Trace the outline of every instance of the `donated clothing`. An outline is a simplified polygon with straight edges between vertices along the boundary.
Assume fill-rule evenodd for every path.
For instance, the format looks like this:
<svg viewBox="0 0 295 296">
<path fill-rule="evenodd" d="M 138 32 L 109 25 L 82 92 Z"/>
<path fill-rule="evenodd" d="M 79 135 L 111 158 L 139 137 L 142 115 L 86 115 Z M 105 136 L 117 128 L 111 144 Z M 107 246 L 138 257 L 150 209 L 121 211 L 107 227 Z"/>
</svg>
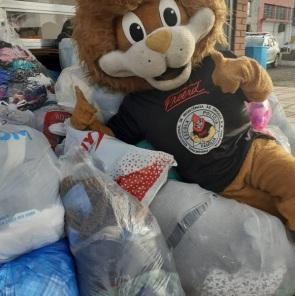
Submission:
<svg viewBox="0 0 295 296">
<path fill-rule="evenodd" d="M 221 89 L 213 84 L 212 75 L 215 65 L 211 57 L 206 57 L 201 66 L 193 70 L 190 79 L 180 88 L 170 91 L 153 90 L 129 94 L 124 100 L 118 113 L 109 121 L 108 125 L 112 130 L 117 138 L 128 143 L 134 144 L 145 138 L 158 150 L 162 150 L 173 155 L 178 163 L 178 170 L 183 180 L 192 183 L 196 183 L 209 190 L 221 192 L 230 184 L 238 173 L 249 149 L 256 135 L 250 132 L 250 124 L 245 105 L 246 98 L 240 89 L 236 94 L 223 94 Z"/>
</svg>

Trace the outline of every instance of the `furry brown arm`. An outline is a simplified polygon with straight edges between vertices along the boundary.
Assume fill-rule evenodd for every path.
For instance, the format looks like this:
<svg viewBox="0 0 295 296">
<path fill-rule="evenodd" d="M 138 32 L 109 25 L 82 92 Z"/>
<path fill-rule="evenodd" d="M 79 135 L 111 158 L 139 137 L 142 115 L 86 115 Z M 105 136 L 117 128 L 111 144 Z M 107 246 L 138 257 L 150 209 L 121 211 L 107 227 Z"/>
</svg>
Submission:
<svg viewBox="0 0 295 296">
<path fill-rule="evenodd" d="M 76 96 L 77 102 L 76 104 L 70 120 L 73 127 L 79 130 L 83 130 L 98 131 L 111 136 L 114 136 L 113 132 L 96 118 L 96 115 L 97 111 L 86 99 L 84 95 L 81 90 L 77 87 L 75 87 Z"/>
<path fill-rule="evenodd" d="M 212 77 L 214 84 L 220 87 L 224 93 L 235 93 L 240 87 L 249 101 L 264 101 L 271 93 L 273 89 L 272 81 L 270 77 L 266 71 L 254 60 L 246 57 L 241 57 L 236 59 L 224 58 L 222 54 L 218 52 L 213 52 L 212 57 L 216 66 L 214 71 Z"/>
</svg>

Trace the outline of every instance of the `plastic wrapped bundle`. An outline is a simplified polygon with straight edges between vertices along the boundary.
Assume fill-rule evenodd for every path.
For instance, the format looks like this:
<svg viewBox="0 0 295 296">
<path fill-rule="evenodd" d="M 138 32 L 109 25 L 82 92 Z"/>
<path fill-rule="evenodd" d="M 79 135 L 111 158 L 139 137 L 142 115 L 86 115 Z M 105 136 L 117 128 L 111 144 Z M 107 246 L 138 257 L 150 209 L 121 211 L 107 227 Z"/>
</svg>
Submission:
<svg viewBox="0 0 295 296">
<path fill-rule="evenodd" d="M 49 77 L 47 71 L 41 63 L 27 50 L 21 45 L 16 36 L 11 34 L 12 29 L 5 23 L 5 34 L 0 35 L 0 100 L 17 105 L 21 103 L 21 110 L 34 110 L 38 108 L 47 100 L 48 92 L 53 92 L 53 82 Z"/>
<path fill-rule="evenodd" d="M 0 205 L 0 263 L 8 261 L 22 254 L 54 242 L 60 239 L 63 234 L 64 222 L 64 209 L 59 197 L 59 171 L 56 165 L 58 160 L 52 151 L 48 142 L 42 134 L 35 130 L 25 126 L 4 124 L 6 125 L 0 125 Z"/>
<path fill-rule="evenodd" d="M 269 97 L 269 101 L 271 105 L 272 109 L 272 117 L 270 123 L 270 125 L 279 128 L 288 139 L 291 149 L 292 154 L 295 156 L 295 129 L 289 122 L 284 111 L 284 110 L 277 97 L 274 94 Z"/>
<path fill-rule="evenodd" d="M 119 295 L 123 296 L 148 295 L 164 295 L 177 296 L 184 295 L 178 276 L 174 268 L 172 256 L 167 247 L 156 220 L 144 206 L 124 191 L 113 181 L 93 167 L 89 159 L 82 158 L 82 154 L 76 151 L 64 158 L 62 167 L 64 176 L 61 187 L 61 193 L 66 211 L 66 227 L 72 253 L 76 260 L 80 290 L 81 295 Z"/>
<path fill-rule="evenodd" d="M 285 229 L 280 220 L 265 213 L 238 202 L 220 197 L 193 184 L 189 184 L 173 181 L 169 181 L 158 194 L 152 203 L 150 209 L 158 220 L 165 237 L 172 248 L 177 270 L 181 279 L 183 287 L 188 295 L 217 296 L 258 296 L 273 295 L 290 296 L 295 294 L 295 245 L 288 240 Z"/>
<path fill-rule="evenodd" d="M 11 262 L 1 265 L 0 266 L 0 291 L 1 296 L 10 296 L 14 295 L 21 296 L 38 296 L 42 295 L 59 296 L 78 296 L 79 294 L 76 280 L 74 264 L 66 241 L 60 241 L 56 243 L 34 251 L 33 252 L 22 256 Z"/>
</svg>

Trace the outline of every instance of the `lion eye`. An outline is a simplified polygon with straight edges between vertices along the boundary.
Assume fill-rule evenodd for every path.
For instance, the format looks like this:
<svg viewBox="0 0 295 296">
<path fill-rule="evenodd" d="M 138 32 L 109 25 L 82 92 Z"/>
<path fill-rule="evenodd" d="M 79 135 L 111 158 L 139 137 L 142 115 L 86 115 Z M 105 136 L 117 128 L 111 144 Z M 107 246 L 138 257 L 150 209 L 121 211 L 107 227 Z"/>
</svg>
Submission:
<svg viewBox="0 0 295 296">
<path fill-rule="evenodd" d="M 163 25 L 166 26 L 172 27 L 173 26 L 180 25 L 181 21 L 181 16 L 179 8 L 177 4 L 174 0 L 161 0 L 160 3 L 159 9 L 160 13 L 160 15 Z"/>
<path fill-rule="evenodd" d="M 123 18 L 122 21 L 122 25 L 124 33 L 126 37 L 131 44 L 133 44 L 142 40 L 146 37 L 146 32 L 144 27 L 140 19 L 137 15 L 132 12 L 128 12 Z"/>
<path fill-rule="evenodd" d="M 140 24 L 136 23 L 132 23 L 130 26 L 129 30 L 130 34 L 130 35 L 135 42 L 138 42 L 144 39 L 144 31 Z"/>
<path fill-rule="evenodd" d="M 165 23 L 169 26 L 174 26 L 176 25 L 178 21 L 176 13 L 174 10 L 175 9 L 170 8 L 166 8 L 164 11 L 163 18 L 164 16 Z"/>
</svg>

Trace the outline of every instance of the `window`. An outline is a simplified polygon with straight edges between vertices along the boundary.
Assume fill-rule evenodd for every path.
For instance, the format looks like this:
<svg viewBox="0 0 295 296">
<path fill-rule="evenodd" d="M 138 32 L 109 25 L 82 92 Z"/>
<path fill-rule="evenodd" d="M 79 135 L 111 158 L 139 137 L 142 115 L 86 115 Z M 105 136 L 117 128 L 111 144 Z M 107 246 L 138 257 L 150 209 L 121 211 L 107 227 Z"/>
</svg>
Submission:
<svg viewBox="0 0 295 296">
<path fill-rule="evenodd" d="M 5 18 L 8 22 L 17 32 L 25 45 L 30 48 L 41 48 L 45 46 L 53 46 L 58 35 L 60 34 L 65 23 L 75 15 L 75 7 L 70 5 L 53 4 L 52 2 L 61 2 L 65 3 L 65 1 L 57 0 L 47 0 L 47 1 L 52 3 L 45 3 L 46 0 L 39 1 L 35 5 L 30 1 L 0 0 L 1 4 L 1 11 L 3 10 Z"/>
<path fill-rule="evenodd" d="M 253 4 L 252 0 L 248 0 L 248 8 L 247 15 L 250 16 L 252 15 L 252 8 Z"/>
<path fill-rule="evenodd" d="M 284 7 L 280 7 L 279 5 L 276 9 L 276 19 L 283 20 L 287 18 L 287 9 Z"/>
<path fill-rule="evenodd" d="M 278 33 L 280 33 L 285 32 L 286 28 L 286 24 L 282 23 L 280 23 L 278 27 Z"/>
<path fill-rule="evenodd" d="M 265 4 L 264 7 L 264 17 L 267 18 L 281 20 L 289 20 L 290 18 L 291 12 L 291 8 L 287 7 Z"/>
<path fill-rule="evenodd" d="M 273 5 L 265 4 L 264 9 L 264 17 L 267 18 L 274 18 L 275 16 L 275 6 Z"/>
</svg>

